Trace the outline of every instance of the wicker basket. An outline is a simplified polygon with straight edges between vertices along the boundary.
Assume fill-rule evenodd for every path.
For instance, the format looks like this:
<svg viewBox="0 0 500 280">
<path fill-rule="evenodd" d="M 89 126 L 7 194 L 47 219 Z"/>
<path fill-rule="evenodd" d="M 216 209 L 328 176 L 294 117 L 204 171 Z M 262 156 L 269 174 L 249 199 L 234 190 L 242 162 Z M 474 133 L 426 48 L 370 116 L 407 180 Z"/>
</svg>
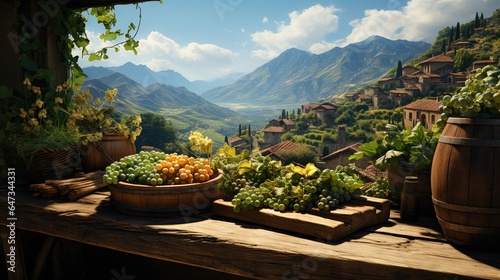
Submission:
<svg viewBox="0 0 500 280">
<path fill-rule="evenodd" d="M 78 166 L 80 165 L 80 158 L 76 146 L 70 146 L 70 147 L 50 149 L 44 149 L 37 152 L 35 154 L 28 164 L 26 175 L 30 183 L 42 183 L 46 180 L 58 179 L 66 179 L 74 177 Z"/>
<path fill-rule="evenodd" d="M 213 201 L 222 197 L 217 187 L 218 182 L 222 179 L 222 173 L 219 169 L 217 176 L 208 181 L 200 183 L 177 185 L 170 185 L 152 186 L 119 182 L 115 185 L 109 185 L 111 196 L 111 202 L 114 208 L 120 212 L 127 214 L 143 216 L 157 216 L 182 215 L 193 214 L 205 212 L 211 207 Z"/>
</svg>

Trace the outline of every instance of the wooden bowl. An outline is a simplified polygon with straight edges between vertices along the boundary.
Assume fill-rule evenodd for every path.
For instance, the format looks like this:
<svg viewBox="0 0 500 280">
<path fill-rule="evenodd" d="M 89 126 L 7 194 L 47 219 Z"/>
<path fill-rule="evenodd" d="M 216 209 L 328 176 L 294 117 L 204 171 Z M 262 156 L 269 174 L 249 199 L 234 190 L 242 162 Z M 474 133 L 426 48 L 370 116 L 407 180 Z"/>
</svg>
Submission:
<svg viewBox="0 0 500 280">
<path fill-rule="evenodd" d="M 114 208 L 120 212 L 127 214 L 143 216 L 161 216 L 194 214 L 205 212 L 211 207 L 213 201 L 222 197 L 217 187 L 218 182 L 222 179 L 222 173 L 220 169 L 217 176 L 205 182 L 179 185 L 160 185 L 156 186 L 133 184 L 121 181 L 114 185 L 109 185 L 111 196 L 111 202 Z"/>
</svg>

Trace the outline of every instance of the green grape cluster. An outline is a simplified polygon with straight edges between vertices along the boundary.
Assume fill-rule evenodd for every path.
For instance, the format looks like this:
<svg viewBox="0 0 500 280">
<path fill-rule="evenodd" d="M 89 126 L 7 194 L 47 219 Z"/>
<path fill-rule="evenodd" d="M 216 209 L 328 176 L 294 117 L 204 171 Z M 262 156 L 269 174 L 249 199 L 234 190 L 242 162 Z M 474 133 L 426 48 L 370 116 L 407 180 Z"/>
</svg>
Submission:
<svg viewBox="0 0 500 280">
<path fill-rule="evenodd" d="M 281 212 L 288 211 L 305 212 L 309 209 L 315 208 L 325 211 L 331 211 L 341 204 L 350 200 L 353 195 L 360 194 L 359 188 L 363 184 L 361 180 L 344 172 L 339 173 L 333 170 L 326 169 L 321 172 L 317 172 L 314 176 L 309 177 L 290 173 L 284 173 L 272 180 L 268 180 L 260 184 L 248 184 L 238 190 L 231 201 L 234 211 L 249 210 L 257 208 L 270 208 Z"/>
<path fill-rule="evenodd" d="M 382 176 L 378 176 L 374 182 L 370 183 L 368 188 L 364 190 L 364 194 L 367 196 L 375 197 L 380 198 L 390 198 L 391 194 L 391 188 L 386 177 Z"/>
<path fill-rule="evenodd" d="M 164 182 L 155 168 L 158 163 L 165 158 L 165 153 L 157 151 L 142 151 L 137 154 L 133 154 L 122 158 L 118 161 L 112 163 L 106 167 L 103 177 L 103 184 L 116 184 L 120 181 L 150 185 L 160 185 Z"/>
<path fill-rule="evenodd" d="M 495 66 L 490 65 L 483 68 L 477 69 L 475 74 L 472 74 L 470 78 L 465 82 L 465 86 L 461 88 L 453 95 L 447 95 L 443 97 L 443 102 L 439 108 L 442 114 L 440 120 L 435 124 L 440 128 L 444 127 L 448 118 L 453 117 L 484 118 L 500 118 L 500 68 Z"/>
</svg>

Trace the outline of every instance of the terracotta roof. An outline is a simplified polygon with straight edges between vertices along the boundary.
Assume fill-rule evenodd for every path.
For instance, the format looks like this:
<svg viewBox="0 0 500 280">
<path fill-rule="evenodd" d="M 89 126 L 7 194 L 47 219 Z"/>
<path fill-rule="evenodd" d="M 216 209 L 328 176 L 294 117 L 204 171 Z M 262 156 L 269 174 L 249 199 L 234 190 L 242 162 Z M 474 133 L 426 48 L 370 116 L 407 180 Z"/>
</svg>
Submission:
<svg viewBox="0 0 500 280">
<path fill-rule="evenodd" d="M 393 77 L 384 77 L 386 78 L 382 78 L 377 81 L 382 82 L 397 79 Z"/>
<path fill-rule="evenodd" d="M 281 153 L 288 152 L 295 150 L 301 147 L 300 146 L 300 145 L 291 141 L 287 140 L 274 145 L 260 151 L 261 155 L 266 155 L 273 154 L 279 156 Z"/>
<path fill-rule="evenodd" d="M 430 58 L 420 62 L 419 65 L 427 63 L 452 63 L 454 62 L 453 58 L 449 56 L 444 54 L 439 54 L 441 55 L 434 56 Z"/>
<path fill-rule="evenodd" d="M 388 91 L 392 94 L 407 94 L 409 93 L 405 90 L 407 89 L 396 89 Z"/>
<path fill-rule="evenodd" d="M 285 132 L 285 129 L 283 127 L 279 126 L 270 126 L 266 128 L 262 131 L 267 132 L 276 132 L 278 133 Z"/>
<path fill-rule="evenodd" d="M 493 60 L 480 60 L 473 62 L 473 64 L 493 64 L 496 62 Z"/>
<path fill-rule="evenodd" d="M 272 119 L 272 121 L 281 122 L 282 122 L 286 125 L 293 125 L 295 124 L 293 120 L 289 119 L 274 118 L 276 119 Z"/>
<path fill-rule="evenodd" d="M 405 109 L 420 110 L 425 111 L 436 112 L 440 112 L 439 107 L 442 103 L 442 101 L 439 101 L 431 99 L 422 99 L 413 102 L 403 107 Z"/>
<path fill-rule="evenodd" d="M 239 141 L 245 141 L 246 143 L 246 140 L 240 137 L 232 137 L 232 138 L 228 140 L 228 142 L 231 146 L 231 144 Z"/>
<path fill-rule="evenodd" d="M 411 84 L 407 86 L 406 89 L 411 90 L 419 90 L 419 88 L 413 84 Z"/>
<path fill-rule="evenodd" d="M 359 142 L 354 144 L 353 144 L 337 150 L 333 152 L 328 155 L 323 157 L 323 159 L 327 159 L 335 156 L 336 155 L 340 154 L 345 151 L 351 151 L 358 152 L 359 150 L 359 148 L 358 147 L 363 143 Z"/>
<path fill-rule="evenodd" d="M 358 99 L 364 99 L 369 100 L 367 99 L 371 99 L 373 98 L 369 95 L 361 94 L 358 96 Z"/>
<path fill-rule="evenodd" d="M 365 170 L 358 170 L 359 173 L 372 181 L 374 181 L 378 178 L 376 177 L 382 176 L 386 177 L 387 176 L 387 172 L 383 172 L 381 171 L 373 165 L 368 165 Z"/>
<path fill-rule="evenodd" d="M 332 110 L 336 108 L 336 105 L 326 102 L 318 104 L 311 104 L 311 109 L 315 110 L 321 108 L 327 109 L 328 110 Z"/>
</svg>

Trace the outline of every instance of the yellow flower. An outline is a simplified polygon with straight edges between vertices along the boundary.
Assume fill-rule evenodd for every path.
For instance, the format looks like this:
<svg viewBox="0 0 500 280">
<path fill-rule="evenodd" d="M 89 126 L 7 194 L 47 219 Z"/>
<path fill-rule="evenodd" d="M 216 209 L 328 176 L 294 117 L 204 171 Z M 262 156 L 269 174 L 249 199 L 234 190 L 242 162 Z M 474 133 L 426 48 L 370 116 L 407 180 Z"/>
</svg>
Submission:
<svg viewBox="0 0 500 280">
<path fill-rule="evenodd" d="M 44 103 L 42 100 L 38 99 L 37 98 L 35 105 L 36 106 L 39 108 L 42 108 Z"/>
<path fill-rule="evenodd" d="M 29 120 L 29 124 L 31 124 L 33 126 L 38 126 L 39 124 L 38 120 L 36 118 L 32 118 Z"/>
<path fill-rule="evenodd" d="M 38 116 L 41 120 L 42 119 L 47 117 L 47 113 L 46 109 L 42 109 L 38 114 Z"/>
<path fill-rule="evenodd" d="M 23 84 L 27 86 L 31 86 L 31 82 L 30 82 L 29 78 L 25 78 L 23 82 Z"/>
<path fill-rule="evenodd" d="M 20 116 L 24 119 L 28 117 L 28 114 L 24 108 L 20 108 L 21 113 Z"/>
<path fill-rule="evenodd" d="M 64 88 L 60 85 L 57 86 L 55 91 L 58 93 L 62 91 L 63 89 Z"/>
<path fill-rule="evenodd" d="M 32 91 L 36 94 L 41 94 L 41 90 L 40 87 L 32 87 Z"/>
<path fill-rule="evenodd" d="M 63 99 L 60 97 L 56 97 L 55 99 L 55 103 L 62 104 L 63 103 Z"/>
<path fill-rule="evenodd" d="M 118 91 L 115 87 L 113 90 L 109 90 L 109 89 L 105 91 L 104 99 L 108 100 L 109 102 L 113 102 L 115 97 L 118 92 Z"/>
<path fill-rule="evenodd" d="M 141 117 L 137 115 L 136 115 L 133 121 L 132 120 L 132 125 L 135 126 L 139 126 L 142 121 Z"/>
</svg>

